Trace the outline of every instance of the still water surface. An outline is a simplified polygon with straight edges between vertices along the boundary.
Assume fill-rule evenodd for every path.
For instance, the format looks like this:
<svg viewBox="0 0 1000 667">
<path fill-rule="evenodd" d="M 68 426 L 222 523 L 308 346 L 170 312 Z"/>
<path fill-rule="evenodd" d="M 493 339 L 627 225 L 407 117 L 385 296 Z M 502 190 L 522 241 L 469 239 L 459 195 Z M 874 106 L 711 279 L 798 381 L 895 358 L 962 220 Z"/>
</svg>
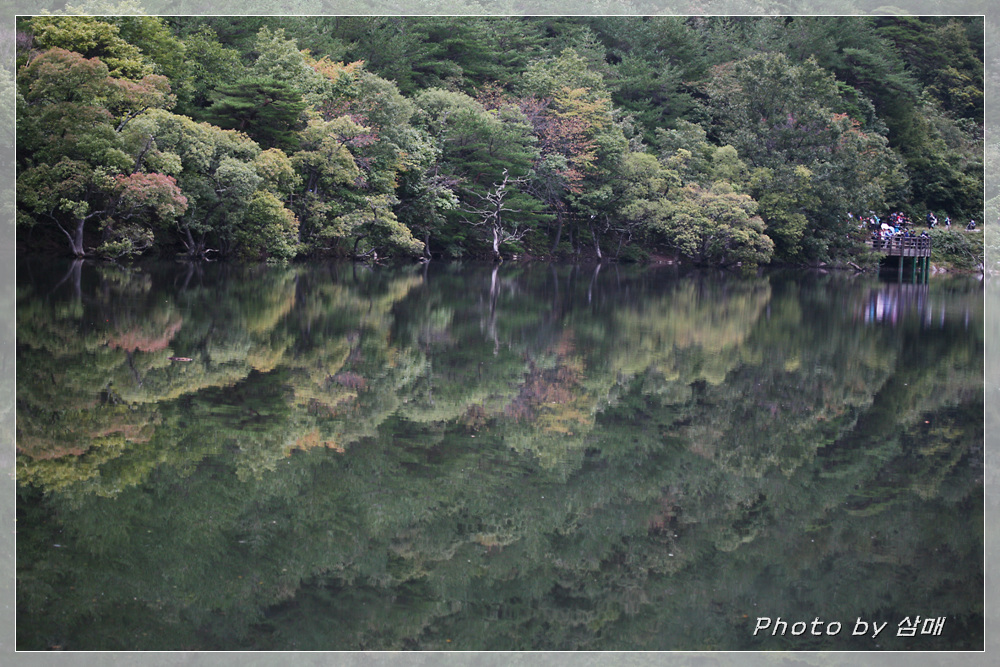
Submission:
<svg viewBox="0 0 1000 667">
<path fill-rule="evenodd" d="M 450 650 L 981 649 L 983 645 L 983 291 L 974 278 L 934 279 L 927 285 L 898 285 L 869 276 L 798 273 L 743 277 L 663 268 L 435 264 L 394 269 L 338 265 L 255 267 L 169 263 L 119 267 L 82 263 L 59 266 L 27 260 L 19 263 L 17 326 L 18 649 Z M 900 622 L 920 617 L 912 636 L 900 635 Z"/>
</svg>

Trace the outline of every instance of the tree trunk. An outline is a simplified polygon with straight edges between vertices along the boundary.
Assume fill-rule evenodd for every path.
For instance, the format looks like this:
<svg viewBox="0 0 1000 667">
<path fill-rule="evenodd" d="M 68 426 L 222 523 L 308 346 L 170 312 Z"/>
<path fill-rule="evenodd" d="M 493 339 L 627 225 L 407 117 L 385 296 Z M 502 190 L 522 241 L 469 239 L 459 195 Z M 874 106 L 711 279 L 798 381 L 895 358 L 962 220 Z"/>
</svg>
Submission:
<svg viewBox="0 0 1000 667">
<path fill-rule="evenodd" d="M 503 261 L 499 249 L 500 243 L 500 239 L 499 230 L 495 225 L 493 228 L 493 251 L 494 261 L 498 263 Z"/>
<path fill-rule="evenodd" d="M 146 154 L 150 149 L 154 139 L 154 138 L 151 134 L 147 140 L 143 148 L 142 148 L 137 156 L 131 173 L 133 174 L 137 173 L 142 165 L 142 162 Z M 124 126 L 124 120 L 123 122 L 118 131 Z"/>
<path fill-rule="evenodd" d="M 186 239 L 184 243 L 187 249 L 189 256 L 195 256 L 197 253 L 197 245 L 195 241 L 188 225 L 185 225 L 183 229 Z"/>
<path fill-rule="evenodd" d="M 623 243 L 625 237 L 624 233 L 619 236 L 619 243 L 616 250 L 614 257 L 615 261 L 619 258 Z"/>
<path fill-rule="evenodd" d="M 67 231 L 66 234 L 69 239 L 72 253 L 76 258 L 81 258 L 85 256 L 85 252 L 83 246 L 85 220 L 81 218 L 76 220 L 76 227 L 73 234 L 71 236 Z"/>
<path fill-rule="evenodd" d="M 599 261 L 603 259 L 601 250 L 599 242 L 599 238 L 597 233 L 594 228 L 592 220 L 589 224 L 591 234 L 592 234 L 593 241 L 596 254 Z"/>
<path fill-rule="evenodd" d="M 205 246 L 205 238 L 203 234 L 200 240 L 195 240 L 189 226 L 186 224 L 180 229 L 183 233 L 184 237 L 182 241 L 187 251 L 187 255 L 192 258 L 197 257 L 206 258 L 208 251 Z"/>
<path fill-rule="evenodd" d="M 557 207 L 557 230 L 555 240 L 552 246 L 551 251 L 553 254 L 556 251 L 560 243 L 563 225 L 563 215 L 561 211 Z"/>
</svg>

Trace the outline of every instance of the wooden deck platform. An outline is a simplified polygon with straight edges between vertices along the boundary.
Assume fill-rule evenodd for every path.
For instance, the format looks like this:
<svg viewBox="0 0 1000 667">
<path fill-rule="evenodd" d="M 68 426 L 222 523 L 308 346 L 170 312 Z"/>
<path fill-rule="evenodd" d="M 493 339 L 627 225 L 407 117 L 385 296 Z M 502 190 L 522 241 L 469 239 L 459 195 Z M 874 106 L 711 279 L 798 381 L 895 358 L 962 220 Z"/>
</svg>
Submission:
<svg viewBox="0 0 1000 667">
<path fill-rule="evenodd" d="M 904 257 L 931 257 L 931 240 L 927 237 L 908 237 L 896 236 L 891 238 L 881 239 L 872 239 L 867 242 L 875 251 L 889 256 Z"/>
<path fill-rule="evenodd" d="M 930 237 L 913 237 L 895 236 L 890 238 L 880 239 L 872 239 L 867 242 L 874 251 L 883 255 L 880 262 L 883 269 L 894 265 L 898 280 L 901 284 L 905 278 L 904 265 L 910 263 L 909 277 L 911 282 L 926 284 L 930 273 L 931 241 Z"/>
</svg>

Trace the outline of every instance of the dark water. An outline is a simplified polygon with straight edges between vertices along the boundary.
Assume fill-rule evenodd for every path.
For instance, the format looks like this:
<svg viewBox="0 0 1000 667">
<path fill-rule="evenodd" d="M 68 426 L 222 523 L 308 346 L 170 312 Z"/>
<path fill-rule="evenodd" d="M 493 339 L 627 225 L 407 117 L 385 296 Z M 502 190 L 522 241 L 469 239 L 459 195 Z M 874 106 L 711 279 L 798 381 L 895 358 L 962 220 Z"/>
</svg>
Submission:
<svg viewBox="0 0 1000 667">
<path fill-rule="evenodd" d="M 375 270 L 347 265 L 252 267 L 172 263 L 121 267 L 19 263 L 17 327 L 17 643 L 19 649 L 490 650 L 980 649 L 983 645 L 983 290 L 977 280 L 950 277 L 919 286 L 880 282 L 876 277 L 798 273 L 745 277 L 622 267 L 441 265 Z M 918 618 L 913 636 L 899 635 L 901 620 Z"/>
</svg>

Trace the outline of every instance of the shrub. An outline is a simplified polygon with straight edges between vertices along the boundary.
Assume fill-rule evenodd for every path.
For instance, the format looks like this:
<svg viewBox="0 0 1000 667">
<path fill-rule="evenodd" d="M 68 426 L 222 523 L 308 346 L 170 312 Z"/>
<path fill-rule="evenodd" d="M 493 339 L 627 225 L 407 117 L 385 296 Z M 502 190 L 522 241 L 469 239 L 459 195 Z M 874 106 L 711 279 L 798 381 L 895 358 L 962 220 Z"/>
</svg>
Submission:
<svg viewBox="0 0 1000 667">
<path fill-rule="evenodd" d="M 984 240 L 982 231 L 969 232 L 962 230 L 930 229 L 932 248 L 931 260 L 933 264 L 945 268 L 964 270 L 980 270 L 984 265 Z"/>
</svg>

